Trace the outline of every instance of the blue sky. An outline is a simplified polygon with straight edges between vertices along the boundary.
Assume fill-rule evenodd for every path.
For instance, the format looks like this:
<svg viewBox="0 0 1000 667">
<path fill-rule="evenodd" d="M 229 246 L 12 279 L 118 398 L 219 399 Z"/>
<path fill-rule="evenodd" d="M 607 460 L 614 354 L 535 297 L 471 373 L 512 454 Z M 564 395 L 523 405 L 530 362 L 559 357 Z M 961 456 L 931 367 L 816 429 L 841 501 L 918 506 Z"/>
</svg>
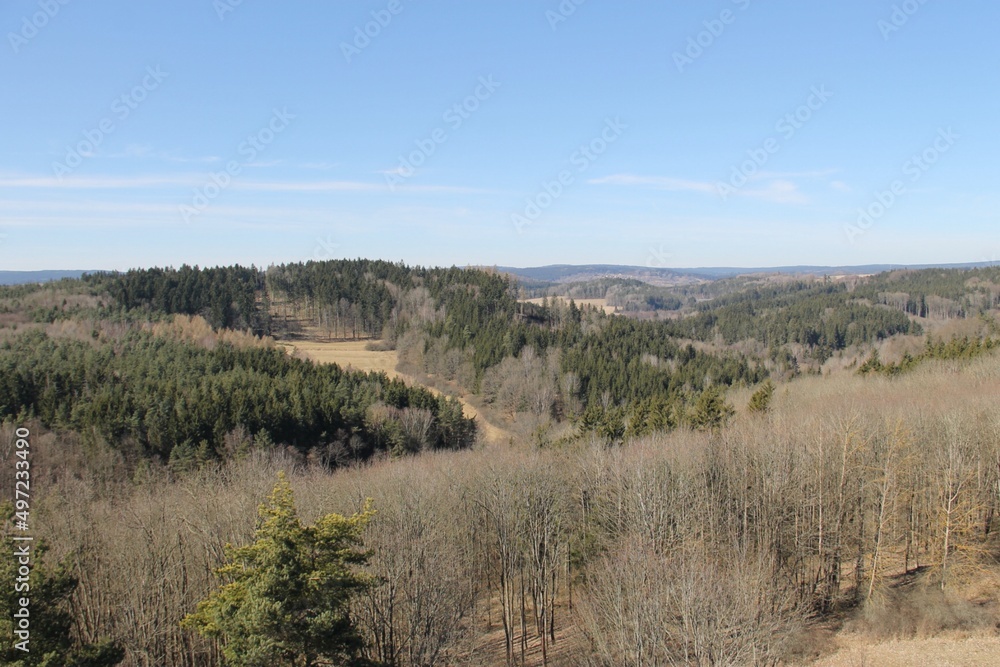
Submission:
<svg viewBox="0 0 1000 667">
<path fill-rule="evenodd" d="M 994 0 L 843 0 L 837 3 L 748 0 L 606 2 L 601 0 L 378 0 L 362 2 L 5 0 L 1 8 L 0 269 L 101 268 L 188 264 L 271 263 L 340 257 L 375 257 L 424 265 L 594 263 L 675 266 L 962 262 L 1000 259 L 997 176 L 1000 50 L 995 34 L 1000 8 Z"/>
</svg>

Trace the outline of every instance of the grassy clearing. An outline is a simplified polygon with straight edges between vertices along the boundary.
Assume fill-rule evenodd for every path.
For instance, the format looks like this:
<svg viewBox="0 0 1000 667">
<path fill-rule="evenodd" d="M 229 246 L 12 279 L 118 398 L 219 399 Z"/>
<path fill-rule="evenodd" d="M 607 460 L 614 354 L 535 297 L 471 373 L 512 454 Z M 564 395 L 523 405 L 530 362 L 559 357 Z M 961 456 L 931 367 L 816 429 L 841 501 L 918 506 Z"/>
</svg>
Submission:
<svg viewBox="0 0 1000 667">
<path fill-rule="evenodd" d="M 311 339 L 283 342 L 278 343 L 290 353 L 319 363 L 334 363 L 346 368 L 364 372 L 384 372 L 391 378 L 401 377 L 407 379 L 396 371 L 398 356 L 395 350 L 388 351 L 370 350 L 366 348 L 369 342 L 364 340 L 323 342 Z"/>
<path fill-rule="evenodd" d="M 308 338 L 301 340 L 278 342 L 288 353 L 323 364 L 335 363 L 343 367 L 365 372 L 377 372 L 385 373 L 391 378 L 398 378 L 410 385 L 422 385 L 435 394 L 445 394 L 439 388 L 427 382 L 420 382 L 416 377 L 397 371 L 398 353 L 394 350 L 376 350 L 368 349 L 373 341 L 365 340 L 334 341 L 328 342 Z M 452 394 L 462 402 L 464 416 L 474 418 L 486 443 L 498 444 L 507 442 L 511 436 L 509 432 L 493 424 L 482 415 L 480 410 L 470 402 L 467 396 Z"/>
<path fill-rule="evenodd" d="M 835 640 L 837 648 L 833 653 L 813 663 L 811 667 L 993 667 L 1000 661 L 1000 637 L 938 637 L 922 639 L 895 640 L 873 643 L 860 636 L 840 635 Z"/>
</svg>

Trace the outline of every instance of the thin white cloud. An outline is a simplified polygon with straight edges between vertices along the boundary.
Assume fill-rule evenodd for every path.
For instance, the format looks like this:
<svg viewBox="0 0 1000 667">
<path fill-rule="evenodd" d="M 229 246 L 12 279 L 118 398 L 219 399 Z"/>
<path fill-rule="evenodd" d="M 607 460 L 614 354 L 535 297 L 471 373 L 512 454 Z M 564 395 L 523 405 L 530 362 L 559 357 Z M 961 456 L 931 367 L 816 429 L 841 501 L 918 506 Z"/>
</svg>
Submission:
<svg viewBox="0 0 1000 667">
<path fill-rule="evenodd" d="M 158 151 L 148 144 L 128 144 L 123 151 L 114 153 L 96 153 L 89 157 L 116 159 L 154 159 L 174 163 L 185 163 L 206 164 L 218 162 L 222 159 L 218 156 L 180 156 L 177 151 Z"/>
<path fill-rule="evenodd" d="M 755 181 L 778 180 L 800 180 L 823 179 L 839 172 L 839 169 L 830 168 L 821 170 L 790 172 L 781 172 L 759 171 L 750 176 L 748 180 Z"/>
<path fill-rule="evenodd" d="M 167 161 L 178 163 L 214 163 L 219 162 L 223 159 L 218 156 L 203 156 L 187 157 L 164 154 L 159 157 Z"/>
<path fill-rule="evenodd" d="M 716 194 L 716 186 L 711 183 L 666 177 L 652 176 L 642 176 L 630 174 L 617 174 L 588 180 L 588 184 L 603 184 L 633 186 L 647 186 L 670 191 L 689 191 Z"/>
<path fill-rule="evenodd" d="M 169 176 L 141 176 L 123 177 L 111 176 L 79 177 L 69 176 L 62 179 L 49 176 L 0 176 L 0 188 L 86 189 L 116 189 L 145 188 L 166 186 L 189 185 L 197 183 L 201 177 L 197 175 L 188 174 Z"/>
<path fill-rule="evenodd" d="M 210 178 L 209 174 L 185 174 L 165 176 L 100 176 L 82 177 L 68 176 L 62 179 L 47 176 L 0 175 L 0 189 L 28 188 L 47 189 L 102 190 L 131 189 L 183 186 L 201 186 Z M 250 181 L 234 178 L 230 186 L 234 190 L 269 192 L 364 192 L 387 193 L 391 190 L 384 183 L 346 180 L 314 181 Z M 396 191 L 415 193 L 461 193 L 470 194 L 492 192 L 487 190 L 457 186 L 437 185 L 406 185 L 397 186 Z"/>
<path fill-rule="evenodd" d="M 252 162 L 244 163 L 243 166 L 245 167 L 262 168 L 266 168 L 280 166 L 286 162 L 282 159 L 274 159 L 272 160 L 257 160 Z"/>
<path fill-rule="evenodd" d="M 49 212 L 90 213 L 115 214 L 154 214 L 165 213 L 176 214 L 178 205 L 171 203 L 130 203 L 122 202 L 77 200 L 63 201 L 49 199 L 39 200 L 10 200 L 0 199 L 0 212 L 7 214 L 15 212 L 32 214 Z"/>
<path fill-rule="evenodd" d="M 142 145 L 138 144 L 128 144 L 122 153 L 112 154 L 113 157 L 148 157 L 153 155 L 153 149 L 151 145 L 146 144 Z"/>
<path fill-rule="evenodd" d="M 0 199 L 0 212 L 5 224 L 13 228 L 112 228 L 175 227 L 181 224 L 182 217 L 177 203 L 162 202 L 154 203 L 76 200 L 72 201 L 21 200 L 13 201 Z M 327 208 L 288 206 L 255 206 L 215 204 L 204 211 L 199 220 L 204 223 L 226 227 L 267 227 L 291 229 L 306 225 L 329 224 L 332 212 Z"/>
<path fill-rule="evenodd" d="M 319 181 L 297 182 L 268 182 L 234 181 L 232 187 L 235 189 L 268 192 L 339 192 L 350 191 L 354 192 L 373 191 L 386 191 L 387 187 L 381 184 L 352 181 Z"/>
<path fill-rule="evenodd" d="M 617 174 L 588 180 L 592 184 L 606 184 L 628 186 L 641 186 L 676 192 L 694 192 L 716 196 L 721 193 L 717 184 L 713 183 L 668 177 L 652 176 L 642 176 L 630 174 Z M 808 198 L 800 191 L 795 183 L 786 179 L 774 179 L 766 187 L 754 188 L 734 188 L 730 194 L 781 204 L 802 204 L 808 202 Z"/>
<path fill-rule="evenodd" d="M 304 169 L 327 170 L 339 166 L 339 163 L 322 161 L 320 162 L 307 162 L 296 165 L 298 167 Z"/>
<path fill-rule="evenodd" d="M 267 192 L 365 192 L 390 193 L 390 188 L 383 183 L 333 180 L 329 181 L 282 182 L 267 182 L 233 181 L 233 189 Z M 407 192 L 424 194 L 443 193 L 474 194 L 491 192 L 487 190 L 457 186 L 405 184 L 396 186 L 396 192 Z"/>
<path fill-rule="evenodd" d="M 745 188 L 737 190 L 735 194 L 780 204 L 804 204 L 809 202 L 808 198 L 801 192 L 796 184 L 787 180 L 774 180 L 767 187 L 756 189 Z"/>
</svg>

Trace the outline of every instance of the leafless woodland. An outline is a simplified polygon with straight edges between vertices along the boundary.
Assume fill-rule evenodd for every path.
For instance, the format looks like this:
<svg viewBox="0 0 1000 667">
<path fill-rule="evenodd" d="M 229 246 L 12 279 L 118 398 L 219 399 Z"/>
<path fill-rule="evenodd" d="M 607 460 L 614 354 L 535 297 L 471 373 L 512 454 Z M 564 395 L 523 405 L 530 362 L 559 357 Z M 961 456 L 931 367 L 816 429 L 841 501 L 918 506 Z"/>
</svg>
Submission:
<svg viewBox="0 0 1000 667">
<path fill-rule="evenodd" d="M 1000 489 L 1000 357 L 961 363 L 934 362 L 898 379 L 842 374 L 804 378 L 778 386 L 771 411 L 762 415 L 740 410 L 730 425 L 714 433 L 682 430 L 610 447 L 595 441 L 540 448 L 532 444 L 482 445 L 470 451 L 381 460 L 333 474 L 284 452 L 252 453 L 239 461 L 178 477 L 153 466 L 130 469 L 109 447 L 94 439 L 36 431 L 37 519 L 54 561 L 73 553 L 80 584 L 72 604 L 85 640 L 112 636 L 128 648 L 127 665 L 186 667 L 218 664 L 218 647 L 178 627 L 178 622 L 214 586 L 225 543 L 245 543 L 254 533 L 256 510 L 281 469 L 289 471 L 304 520 L 332 511 L 353 512 L 371 497 L 378 513 L 366 535 L 376 585 L 356 601 L 355 615 L 371 646 L 371 657 L 392 665 L 767 665 L 807 663 L 821 650 L 812 641 L 818 627 L 848 627 L 886 636 L 915 637 L 949 629 L 995 633 L 1000 613 L 997 602 Z M 0 442 L 12 443 L 12 429 L 6 426 Z"/>
</svg>

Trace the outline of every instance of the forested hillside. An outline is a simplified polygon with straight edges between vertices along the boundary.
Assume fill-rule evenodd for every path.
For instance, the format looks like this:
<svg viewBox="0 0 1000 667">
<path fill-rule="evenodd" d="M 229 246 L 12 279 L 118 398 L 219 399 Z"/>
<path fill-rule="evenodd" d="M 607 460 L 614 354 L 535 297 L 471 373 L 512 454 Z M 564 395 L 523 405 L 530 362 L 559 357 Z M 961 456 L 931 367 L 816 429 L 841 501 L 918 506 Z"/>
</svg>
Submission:
<svg viewBox="0 0 1000 667">
<path fill-rule="evenodd" d="M 823 650 L 810 643 L 816 628 L 844 622 L 908 637 L 931 628 L 973 632 L 996 625 L 998 601 L 988 582 L 999 579 L 1000 459 L 996 438 L 998 270 L 902 272 L 832 281 L 747 277 L 678 288 L 669 294 L 684 304 L 666 319 L 640 319 L 558 299 L 526 304 L 520 284 L 493 270 L 413 267 L 381 261 L 340 260 L 269 267 L 151 269 L 0 289 L 0 444 L 10 450 L 25 431 L 32 433 L 33 519 L 52 547 L 41 559 L 37 575 L 59 590 L 49 614 L 62 636 L 43 640 L 104 664 L 215 667 L 246 645 L 291 657 L 319 646 L 367 666 L 481 665 L 773 664 L 809 660 Z M 481 445 L 461 402 L 412 383 L 298 358 L 279 346 L 281 341 L 367 340 L 392 353 L 408 377 L 454 390 L 504 426 L 504 439 Z M 274 630 L 280 609 L 296 613 L 296 634 Z M 647 290 L 629 282 L 609 281 L 576 289 Z M 258 510 L 280 469 L 287 471 L 267 502 Z M 14 467 L 0 474 L 12 486 Z"/>
<path fill-rule="evenodd" d="M 106 291 L 116 304 L 126 310 L 138 309 L 151 313 L 201 315 L 215 327 L 237 329 L 251 329 L 258 334 L 269 334 L 268 317 L 266 304 L 257 304 L 256 299 L 263 295 L 261 273 L 255 268 L 232 267 L 199 269 L 184 265 L 178 269 L 164 269 L 134 270 L 121 274 L 94 273 L 86 275 L 83 280 L 98 291 Z"/>
<path fill-rule="evenodd" d="M 885 273 L 858 283 L 855 290 L 858 295 L 869 299 L 874 303 L 883 304 L 913 315 L 942 319 L 972 317 L 1000 306 L 1000 267 L 995 266 L 961 270 L 928 269 L 919 271 L 902 270 Z"/>
<path fill-rule="evenodd" d="M 636 279 L 610 278 L 602 278 L 588 281 L 565 283 L 541 283 L 520 279 L 522 290 L 521 295 L 526 298 L 551 297 L 557 296 L 572 299 L 603 299 L 618 311 L 631 314 L 660 311 L 677 311 L 686 303 L 677 295 L 678 289 L 674 287 L 655 286 Z"/>
<path fill-rule="evenodd" d="M 44 426 L 94 435 L 115 446 L 133 465 L 146 458 L 170 463 L 172 469 L 183 469 L 246 454 L 248 450 L 283 446 L 332 466 L 384 452 L 400 454 L 438 448 L 461 449 L 475 441 L 475 424 L 463 416 L 459 402 L 381 375 L 345 371 L 334 365 L 318 365 L 290 357 L 279 349 L 259 345 L 238 347 L 225 341 L 207 346 L 179 340 L 132 326 L 90 328 L 88 336 L 49 335 L 35 328 L 0 343 L 0 419 L 38 419 Z"/>
<path fill-rule="evenodd" d="M 227 334 L 221 323 L 234 316 L 236 324 L 263 320 L 255 299 L 256 271 L 236 268 L 201 271 L 183 268 L 179 271 L 130 272 L 120 276 L 95 276 L 82 285 L 65 281 L 47 286 L 18 286 L 0 291 L 2 307 L 15 322 L 0 340 L 0 419 L 37 419 L 48 428 L 69 430 L 108 442 L 135 465 L 144 460 L 161 461 L 181 470 L 246 454 L 248 450 L 284 447 L 333 466 L 383 453 L 401 454 L 435 448 L 460 449 L 475 441 L 475 423 L 463 416 L 460 403 L 382 375 L 346 371 L 293 358 L 262 340 Z M 184 327 L 150 329 L 149 323 L 176 312 L 225 315 L 215 321 L 218 333 L 185 335 Z M 51 322 L 46 330 L 23 320 Z M 104 289 L 110 301 L 95 296 Z"/>
<path fill-rule="evenodd" d="M 813 357 L 823 360 L 833 353 L 851 346 L 887 338 L 896 334 L 920 334 L 920 327 L 911 321 L 904 312 L 877 307 L 849 290 L 847 285 L 830 283 L 819 285 L 799 282 L 789 285 L 752 288 L 701 304 L 694 316 L 669 322 L 665 329 L 674 335 L 708 342 L 719 336 L 728 345 L 744 340 L 755 340 L 769 347 L 779 347 L 792 342 L 805 346 Z"/>
<path fill-rule="evenodd" d="M 244 322 L 267 322 L 269 331 L 293 333 L 285 324 L 291 314 L 296 322 L 300 315 L 334 337 L 382 337 L 401 346 L 405 357 L 418 358 L 421 370 L 461 379 L 466 387 L 511 414 L 527 410 L 561 420 L 589 413 L 588 420 L 620 419 L 651 399 L 677 413 L 650 421 L 662 429 L 683 423 L 686 409 L 709 387 L 757 383 L 767 375 L 761 366 L 733 353 L 711 354 L 676 342 L 662 324 L 632 322 L 577 308 L 544 307 L 517 302 L 517 285 L 506 275 L 480 270 L 411 268 L 382 261 L 345 260 L 271 267 L 264 275 L 243 269 L 213 270 L 150 271 L 95 278 L 122 309 L 193 313 L 199 311 L 186 286 L 202 282 L 211 296 L 199 309 L 213 314 L 213 323 L 234 315 Z M 536 358 L 549 370 L 516 383 L 507 376 L 515 365 L 532 364 Z"/>
<path fill-rule="evenodd" d="M 570 302 L 524 303 L 525 289 L 508 275 L 482 269 L 426 268 L 373 260 L 338 260 L 273 266 L 265 271 L 251 268 L 152 270 L 88 277 L 88 285 L 105 291 L 124 312 L 204 314 L 214 326 L 234 325 L 294 337 L 304 321 L 331 338 L 381 339 L 383 345 L 398 348 L 402 362 L 416 371 L 451 380 L 511 417 L 520 414 L 578 423 L 582 431 L 597 430 L 612 438 L 687 425 L 720 423 L 728 411 L 717 399 L 726 387 L 755 385 L 773 374 L 795 374 L 805 363 L 817 366 L 836 354 L 862 349 L 898 335 L 920 336 L 924 319 L 964 318 L 1000 304 L 999 269 L 900 271 L 868 278 L 810 281 L 753 276 L 700 285 L 655 287 L 632 280 L 610 279 L 559 286 Z M 678 316 L 658 321 L 631 321 L 572 304 L 572 294 L 587 298 L 598 295 L 619 305 L 623 314 L 652 310 L 680 311 Z"/>
</svg>

